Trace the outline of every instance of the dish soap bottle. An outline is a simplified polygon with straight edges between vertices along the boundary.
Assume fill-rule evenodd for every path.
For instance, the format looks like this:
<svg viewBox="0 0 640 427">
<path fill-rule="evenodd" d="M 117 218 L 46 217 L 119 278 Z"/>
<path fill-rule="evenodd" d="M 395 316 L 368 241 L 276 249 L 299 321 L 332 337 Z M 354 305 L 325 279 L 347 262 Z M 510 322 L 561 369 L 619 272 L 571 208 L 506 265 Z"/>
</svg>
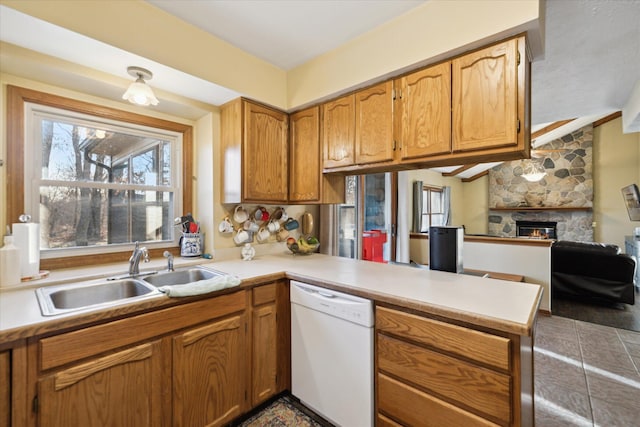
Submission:
<svg viewBox="0 0 640 427">
<path fill-rule="evenodd" d="M 21 283 L 20 265 L 20 253 L 18 248 L 13 243 L 13 235 L 4 235 L 4 246 L 0 250 L 0 287 L 8 287 L 18 285 Z"/>
</svg>

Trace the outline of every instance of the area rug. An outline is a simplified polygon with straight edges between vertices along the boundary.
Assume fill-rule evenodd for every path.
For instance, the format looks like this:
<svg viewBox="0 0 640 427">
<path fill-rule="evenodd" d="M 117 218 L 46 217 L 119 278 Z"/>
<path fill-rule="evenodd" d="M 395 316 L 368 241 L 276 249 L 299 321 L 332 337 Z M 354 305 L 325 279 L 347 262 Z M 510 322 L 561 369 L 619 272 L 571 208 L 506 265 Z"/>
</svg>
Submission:
<svg viewBox="0 0 640 427">
<path fill-rule="evenodd" d="M 332 425 L 312 413 L 293 398 L 287 395 L 279 398 L 254 415 L 237 425 L 241 427 L 290 427 L 294 426 L 307 427 L 326 427 Z"/>
<path fill-rule="evenodd" d="M 625 329 L 640 332 L 640 293 L 636 288 L 635 301 L 634 305 L 619 303 L 610 303 L 585 299 L 581 299 L 573 298 L 569 299 L 552 296 L 551 307 L 551 311 L 554 316 L 559 316 L 621 329 Z"/>
</svg>

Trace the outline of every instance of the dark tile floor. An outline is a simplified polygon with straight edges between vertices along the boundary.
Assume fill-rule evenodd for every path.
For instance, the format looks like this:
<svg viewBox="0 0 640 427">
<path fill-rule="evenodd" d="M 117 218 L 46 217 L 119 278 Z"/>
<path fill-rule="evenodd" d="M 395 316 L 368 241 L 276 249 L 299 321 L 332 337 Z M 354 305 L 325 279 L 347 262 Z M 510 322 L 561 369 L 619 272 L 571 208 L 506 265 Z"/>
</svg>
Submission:
<svg viewBox="0 0 640 427">
<path fill-rule="evenodd" d="M 552 296 L 551 306 L 551 310 L 554 315 L 624 329 L 640 331 L 640 290 L 636 287 L 636 303 L 632 305 L 620 303 L 609 303 L 600 301 L 588 300 L 581 300 L 574 298 L 569 299 Z"/>
<path fill-rule="evenodd" d="M 640 426 L 640 333 L 561 317 L 555 316 L 539 316 L 536 332 L 534 352 L 535 406 L 535 421 L 537 427 L 606 426 Z"/>
</svg>

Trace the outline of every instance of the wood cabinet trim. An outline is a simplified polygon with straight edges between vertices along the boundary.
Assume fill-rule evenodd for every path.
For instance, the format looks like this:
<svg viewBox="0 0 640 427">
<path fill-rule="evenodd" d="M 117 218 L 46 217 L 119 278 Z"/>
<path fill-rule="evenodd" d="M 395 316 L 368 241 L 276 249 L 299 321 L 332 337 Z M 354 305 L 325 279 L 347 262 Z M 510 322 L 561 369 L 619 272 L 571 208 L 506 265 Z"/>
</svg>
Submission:
<svg viewBox="0 0 640 427">
<path fill-rule="evenodd" d="M 150 358 L 153 353 L 152 348 L 152 344 L 144 344 L 139 346 L 110 355 L 98 359 L 87 363 L 76 366 L 55 374 L 54 386 L 54 390 L 58 391 L 76 383 L 94 374 L 117 365 L 118 365 Z"/>
<path fill-rule="evenodd" d="M 182 345 L 187 346 L 192 344 L 209 335 L 226 330 L 231 330 L 240 328 L 240 319 L 237 317 L 233 317 L 224 321 L 220 321 L 195 329 L 191 330 L 182 334 Z"/>
</svg>

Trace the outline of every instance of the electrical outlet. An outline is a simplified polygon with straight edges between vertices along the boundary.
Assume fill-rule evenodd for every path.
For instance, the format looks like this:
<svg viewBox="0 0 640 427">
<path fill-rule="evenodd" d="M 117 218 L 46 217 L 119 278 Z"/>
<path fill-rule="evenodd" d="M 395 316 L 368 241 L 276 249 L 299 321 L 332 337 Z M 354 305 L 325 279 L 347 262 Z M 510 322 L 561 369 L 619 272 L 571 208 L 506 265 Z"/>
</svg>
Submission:
<svg viewBox="0 0 640 427">
<path fill-rule="evenodd" d="M 597 223 L 598 222 L 594 221 L 592 223 L 592 228 L 596 228 L 597 227 Z"/>
</svg>

